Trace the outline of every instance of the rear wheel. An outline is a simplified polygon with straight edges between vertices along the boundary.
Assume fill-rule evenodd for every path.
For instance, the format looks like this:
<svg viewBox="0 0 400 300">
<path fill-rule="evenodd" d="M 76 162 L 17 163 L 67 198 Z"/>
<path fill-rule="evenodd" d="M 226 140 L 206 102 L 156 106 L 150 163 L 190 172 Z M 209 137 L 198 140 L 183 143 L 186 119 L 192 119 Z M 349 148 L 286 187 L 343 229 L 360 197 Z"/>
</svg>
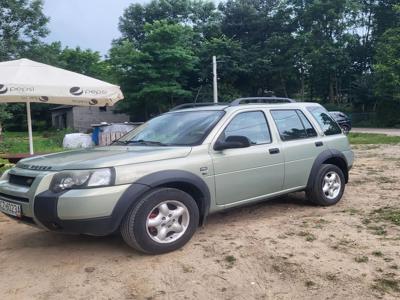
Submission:
<svg viewBox="0 0 400 300">
<path fill-rule="evenodd" d="M 307 196 L 310 201 L 318 205 L 324 206 L 328 206 L 333 205 L 339 202 L 343 195 L 345 187 L 345 179 L 343 173 L 341 169 L 335 165 L 329 164 L 325 164 L 321 166 L 321 167 L 314 181 L 313 185 L 310 189 L 306 191 Z"/>
<path fill-rule="evenodd" d="M 152 191 L 143 197 L 131 210 L 125 217 L 121 225 L 121 233 L 126 243 L 137 250 L 147 253 L 154 254 L 159 254 L 169 252 L 178 249 L 188 242 L 193 235 L 199 223 L 199 211 L 196 203 L 190 195 L 180 190 L 171 188 L 160 188 Z"/>
</svg>

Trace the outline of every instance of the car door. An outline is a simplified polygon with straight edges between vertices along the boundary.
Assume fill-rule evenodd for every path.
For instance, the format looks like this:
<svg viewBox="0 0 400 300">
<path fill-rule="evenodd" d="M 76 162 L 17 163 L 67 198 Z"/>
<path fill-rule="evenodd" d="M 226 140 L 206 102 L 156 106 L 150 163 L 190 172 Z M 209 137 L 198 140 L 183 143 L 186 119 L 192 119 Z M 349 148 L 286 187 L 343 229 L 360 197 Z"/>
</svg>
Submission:
<svg viewBox="0 0 400 300">
<path fill-rule="evenodd" d="M 316 158 L 321 152 L 327 149 L 326 145 L 323 143 L 322 138 L 317 132 L 302 110 L 296 109 L 278 109 L 270 111 L 282 141 L 282 150 L 285 162 L 285 180 L 283 190 L 302 188 L 306 186 L 311 169 Z"/>
<path fill-rule="evenodd" d="M 217 205 L 227 205 L 242 201 L 258 198 L 280 191 L 282 187 L 284 174 L 283 155 L 279 149 L 280 145 L 276 139 L 272 139 L 270 129 L 264 112 L 260 110 L 240 112 L 234 115 L 213 143 L 225 139 L 229 136 L 245 136 L 250 140 L 251 146 L 247 148 L 235 149 L 227 149 L 220 151 L 215 151 L 212 147 L 211 154 L 214 167 L 216 201 Z"/>
</svg>

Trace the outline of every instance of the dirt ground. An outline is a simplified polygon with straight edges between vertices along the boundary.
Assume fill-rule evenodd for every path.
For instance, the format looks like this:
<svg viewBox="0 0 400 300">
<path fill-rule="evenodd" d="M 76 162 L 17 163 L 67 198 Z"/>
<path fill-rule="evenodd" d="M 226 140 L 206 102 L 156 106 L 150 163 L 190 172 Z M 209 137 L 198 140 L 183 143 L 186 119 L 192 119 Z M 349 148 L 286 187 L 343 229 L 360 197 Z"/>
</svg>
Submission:
<svg viewBox="0 0 400 300">
<path fill-rule="evenodd" d="M 300 193 L 268 202 L 237 209 L 210 217 L 208 224 L 197 232 L 189 244 L 179 251 L 161 256 L 151 256 L 139 254 L 126 246 L 119 236 L 101 238 L 95 237 L 62 235 L 41 231 L 0 216 L 0 299 L 305 299 L 400 299 L 400 189 L 398 183 L 400 179 L 400 145 L 394 146 L 360 146 L 356 148 L 357 160 L 344 198 L 337 206 L 326 208 L 311 206 L 304 199 L 304 195 Z"/>
</svg>

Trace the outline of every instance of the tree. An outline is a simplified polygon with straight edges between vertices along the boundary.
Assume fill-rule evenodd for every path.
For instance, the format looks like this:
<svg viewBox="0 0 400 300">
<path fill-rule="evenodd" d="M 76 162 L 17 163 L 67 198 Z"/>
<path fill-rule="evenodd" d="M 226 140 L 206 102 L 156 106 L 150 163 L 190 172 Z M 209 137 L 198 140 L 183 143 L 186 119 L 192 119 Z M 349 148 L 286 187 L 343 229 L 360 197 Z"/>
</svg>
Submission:
<svg viewBox="0 0 400 300">
<path fill-rule="evenodd" d="M 350 79 L 346 76 L 350 73 L 351 59 L 350 61 L 349 50 L 350 46 L 354 44 L 354 36 L 351 31 L 358 25 L 355 17 L 358 12 L 358 8 L 353 1 L 346 0 L 324 1 L 313 1 L 291 0 L 293 6 L 297 28 L 296 32 L 297 40 L 301 41 L 303 57 L 302 58 L 310 68 L 307 71 L 308 77 L 309 95 L 311 99 L 316 97 L 322 100 L 329 100 L 330 103 L 340 103 L 343 99 L 343 90 L 347 89 L 346 82 Z"/>
<path fill-rule="evenodd" d="M 26 56 L 32 48 L 40 44 L 40 40 L 48 34 L 46 26 L 48 19 L 43 13 L 43 2 L 40 0 L 0 0 L 0 61 L 15 59 Z M 22 109 L 21 105 L 16 104 L 12 105 L 0 105 L 0 137 L 5 122 L 13 118 L 13 107 L 17 106 Z"/>
<path fill-rule="evenodd" d="M 246 65 L 245 63 L 246 59 L 245 52 L 240 42 L 236 41 L 225 36 L 217 37 L 203 41 L 197 53 L 200 61 L 199 65 L 201 66 L 198 76 L 198 85 L 194 99 L 197 102 L 211 102 L 213 98 L 213 81 L 212 58 L 213 54 L 217 57 L 219 88 L 219 102 L 227 102 L 241 95 L 241 88 L 245 84 L 244 79 L 248 70 L 244 69 Z"/>
<path fill-rule="evenodd" d="M 28 49 L 39 42 L 41 38 L 45 37 L 48 33 L 46 26 L 48 19 L 42 12 L 43 6 L 42 0 L 0 0 L 0 61 L 17 58 L 21 56 L 21 54 L 28 52 Z"/>
<path fill-rule="evenodd" d="M 110 62 L 115 68 L 120 83 L 125 93 L 126 100 L 123 108 L 129 111 L 139 119 L 148 118 L 154 114 L 158 114 L 179 102 L 192 97 L 192 92 L 188 84 L 190 73 L 195 70 L 198 60 L 193 51 L 194 33 L 190 27 L 178 24 L 171 24 L 166 21 L 156 21 L 152 24 L 146 24 L 142 45 L 138 47 L 131 42 L 125 41 L 114 45 L 110 52 Z"/>
<path fill-rule="evenodd" d="M 240 89 L 243 95 L 261 96 L 272 93 L 281 96 L 291 96 L 296 94 L 298 90 L 298 69 L 296 68 L 294 59 L 297 52 L 294 51 L 296 47 L 294 37 L 293 14 L 284 1 L 268 0 L 243 0 L 241 1 L 231 0 L 218 4 L 222 14 L 221 29 L 222 33 L 229 38 L 239 42 L 242 46 L 241 50 L 246 59 L 240 62 L 241 68 L 247 70 L 248 74 L 241 78 L 240 83 Z"/>
<path fill-rule="evenodd" d="M 384 34 L 388 30 L 400 26 L 400 16 L 398 7 L 399 3 L 400 5 L 399 0 L 376 0 L 377 3 L 373 6 L 374 12 L 374 34 L 377 39 Z"/>
<path fill-rule="evenodd" d="M 219 19 L 219 14 L 213 2 L 209 1 L 199 0 L 153 0 L 147 4 L 133 4 L 128 7 L 120 19 L 119 28 L 122 34 L 122 39 L 130 41 L 134 43 L 141 43 L 145 37 L 145 25 L 154 23 L 156 21 L 166 20 L 169 23 L 177 23 L 184 25 L 191 26 L 195 32 L 200 32 L 205 35 L 215 35 L 216 24 Z"/>
<path fill-rule="evenodd" d="M 7 111 L 7 107 L 6 104 L 0 104 L 0 141 L 2 140 L 3 136 L 2 137 L 3 126 L 4 122 L 10 119 L 13 116 Z"/>
<path fill-rule="evenodd" d="M 400 101 L 400 27 L 387 30 L 382 36 L 377 46 L 376 63 L 374 66 L 376 78 L 376 95 L 382 99 Z"/>
</svg>

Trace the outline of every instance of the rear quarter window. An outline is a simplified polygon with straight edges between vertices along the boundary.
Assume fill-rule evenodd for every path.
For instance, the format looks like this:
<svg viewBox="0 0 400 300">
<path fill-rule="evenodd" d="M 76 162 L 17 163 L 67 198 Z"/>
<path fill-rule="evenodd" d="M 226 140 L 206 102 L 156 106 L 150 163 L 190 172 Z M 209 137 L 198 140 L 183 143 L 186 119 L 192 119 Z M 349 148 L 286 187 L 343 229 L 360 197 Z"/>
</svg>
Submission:
<svg viewBox="0 0 400 300">
<path fill-rule="evenodd" d="M 331 135 L 340 134 L 343 132 L 342 131 L 339 125 L 334 121 L 330 115 L 324 108 L 320 107 L 308 107 L 307 109 L 318 123 L 323 131 L 325 135 Z"/>
</svg>

